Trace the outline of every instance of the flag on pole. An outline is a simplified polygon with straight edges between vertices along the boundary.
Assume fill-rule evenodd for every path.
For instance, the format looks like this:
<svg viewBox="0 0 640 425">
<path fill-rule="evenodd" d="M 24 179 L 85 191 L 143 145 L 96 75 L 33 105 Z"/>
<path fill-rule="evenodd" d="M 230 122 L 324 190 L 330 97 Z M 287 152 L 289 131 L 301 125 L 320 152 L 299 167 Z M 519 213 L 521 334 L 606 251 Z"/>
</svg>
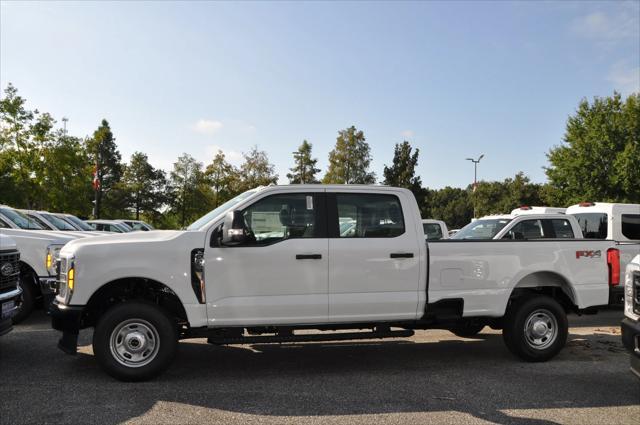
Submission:
<svg viewBox="0 0 640 425">
<path fill-rule="evenodd" d="M 92 185 L 94 190 L 94 191 L 98 191 L 100 188 L 100 181 L 98 177 L 98 169 L 96 165 L 94 168 L 93 175 Z"/>
</svg>

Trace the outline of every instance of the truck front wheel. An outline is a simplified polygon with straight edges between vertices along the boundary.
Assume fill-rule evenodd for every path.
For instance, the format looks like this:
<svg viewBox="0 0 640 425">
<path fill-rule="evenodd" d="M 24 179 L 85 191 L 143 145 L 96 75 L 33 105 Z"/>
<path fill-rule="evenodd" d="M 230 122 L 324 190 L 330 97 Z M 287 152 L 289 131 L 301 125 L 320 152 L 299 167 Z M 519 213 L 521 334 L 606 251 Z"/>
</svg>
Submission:
<svg viewBox="0 0 640 425">
<path fill-rule="evenodd" d="M 176 354 L 178 343 L 178 334 L 176 325 L 161 308 L 155 305 L 142 302 L 134 302 L 130 301 L 114 306 L 101 317 L 96 326 L 93 338 L 93 347 L 94 353 L 101 367 L 110 375 L 122 381 L 141 381 L 150 379 L 158 375 L 168 367 Z"/>
<path fill-rule="evenodd" d="M 504 322 L 503 337 L 506 345 L 511 352 L 524 360 L 532 362 L 540 362 L 548 360 L 555 356 L 565 345 L 568 333 L 568 323 L 565 311 L 559 303 L 552 298 L 545 296 L 536 296 L 514 301 L 508 308 Z"/>
</svg>

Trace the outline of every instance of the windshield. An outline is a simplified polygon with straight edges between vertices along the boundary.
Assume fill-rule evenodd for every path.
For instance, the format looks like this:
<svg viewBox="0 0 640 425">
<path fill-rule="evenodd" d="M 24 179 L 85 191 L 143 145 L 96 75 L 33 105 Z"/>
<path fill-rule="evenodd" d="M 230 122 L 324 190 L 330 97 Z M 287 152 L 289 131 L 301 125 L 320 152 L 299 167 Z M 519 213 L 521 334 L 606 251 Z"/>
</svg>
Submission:
<svg viewBox="0 0 640 425">
<path fill-rule="evenodd" d="M 224 203 L 197 220 L 189 226 L 188 225 L 187 230 L 197 230 L 203 227 L 207 224 L 212 220 L 224 213 L 225 211 L 229 210 L 242 201 L 257 192 L 254 188 L 241 194 Z"/>
<path fill-rule="evenodd" d="M 76 231 L 76 229 L 71 225 L 65 221 L 60 219 L 60 218 L 53 216 L 52 214 L 40 213 L 48 222 L 55 226 L 58 230 L 71 231 Z"/>
<path fill-rule="evenodd" d="M 493 239 L 512 219 L 480 219 L 482 220 L 477 220 L 469 224 L 463 228 L 452 237 L 452 239 L 478 239 L 482 240 L 487 239 Z"/>
<path fill-rule="evenodd" d="M 93 231 L 96 229 L 94 229 L 83 221 L 78 218 L 78 217 L 71 215 L 65 215 L 64 218 L 73 224 L 75 224 L 80 230 L 89 231 Z"/>
<path fill-rule="evenodd" d="M 38 224 L 38 223 L 19 212 L 9 208 L 0 208 L 0 213 L 1 213 L 15 224 L 22 229 L 30 229 L 43 230 L 43 227 Z"/>
<path fill-rule="evenodd" d="M 58 230 L 52 225 L 46 224 L 43 220 L 36 216 L 30 213 L 22 213 L 25 214 L 28 219 L 33 220 L 44 229 L 47 230 Z"/>
<path fill-rule="evenodd" d="M 118 222 L 114 222 L 110 224 L 115 228 L 120 229 L 122 233 L 128 233 L 133 231 L 133 229 L 129 226 L 123 223 Z"/>
</svg>

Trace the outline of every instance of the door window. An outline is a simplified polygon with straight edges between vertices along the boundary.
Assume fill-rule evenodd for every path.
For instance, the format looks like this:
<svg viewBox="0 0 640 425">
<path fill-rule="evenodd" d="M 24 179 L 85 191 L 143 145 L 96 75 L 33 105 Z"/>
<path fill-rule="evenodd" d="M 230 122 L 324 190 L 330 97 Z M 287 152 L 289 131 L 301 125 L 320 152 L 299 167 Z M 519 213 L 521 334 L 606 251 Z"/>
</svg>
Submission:
<svg viewBox="0 0 640 425">
<path fill-rule="evenodd" d="M 627 238 L 631 240 L 640 240 L 640 214 L 622 214 L 621 218 L 622 224 L 622 234 Z"/>
<path fill-rule="evenodd" d="M 542 226 L 539 220 L 526 220 L 516 224 L 504 237 L 506 239 L 534 239 L 545 238 Z"/>
<path fill-rule="evenodd" d="M 343 238 L 389 238 L 401 235 L 405 232 L 405 228 L 400 201 L 396 195 L 370 194 L 336 194 L 336 200 L 338 216 L 338 224 L 339 228 L 338 237 Z"/>
<path fill-rule="evenodd" d="M 320 234 L 317 219 L 317 201 L 319 197 L 313 194 L 306 194 L 281 194 L 269 196 L 258 201 L 245 209 L 242 213 L 249 236 L 249 241 L 243 245 L 267 245 L 290 239 L 324 237 Z"/>
<path fill-rule="evenodd" d="M 569 221 L 565 219 L 550 219 L 550 223 L 556 238 L 570 238 L 570 239 L 575 237 L 572 227 Z"/>
</svg>

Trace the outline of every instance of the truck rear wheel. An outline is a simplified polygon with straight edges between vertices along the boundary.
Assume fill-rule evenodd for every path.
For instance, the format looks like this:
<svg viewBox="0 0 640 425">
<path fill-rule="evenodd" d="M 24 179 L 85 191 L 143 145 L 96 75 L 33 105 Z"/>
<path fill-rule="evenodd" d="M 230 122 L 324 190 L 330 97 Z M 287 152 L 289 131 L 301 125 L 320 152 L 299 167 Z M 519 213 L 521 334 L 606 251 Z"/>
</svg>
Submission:
<svg viewBox="0 0 640 425">
<path fill-rule="evenodd" d="M 96 326 L 93 338 L 93 347 L 94 353 L 101 367 L 110 375 L 122 381 L 141 381 L 150 379 L 158 375 L 168 367 L 176 354 L 178 343 L 178 334 L 176 325 L 161 308 L 155 305 L 142 302 L 125 302 L 110 309 L 102 316 Z"/>
<path fill-rule="evenodd" d="M 508 309 L 505 317 L 503 333 L 503 338 L 508 349 L 514 354 L 524 360 L 532 362 L 542 362 L 550 359 L 556 355 L 565 345 L 568 333 L 568 323 L 565 311 L 559 303 L 552 298 L 545 296 L 535 296 L 515 301 Z"/>
</svg>

